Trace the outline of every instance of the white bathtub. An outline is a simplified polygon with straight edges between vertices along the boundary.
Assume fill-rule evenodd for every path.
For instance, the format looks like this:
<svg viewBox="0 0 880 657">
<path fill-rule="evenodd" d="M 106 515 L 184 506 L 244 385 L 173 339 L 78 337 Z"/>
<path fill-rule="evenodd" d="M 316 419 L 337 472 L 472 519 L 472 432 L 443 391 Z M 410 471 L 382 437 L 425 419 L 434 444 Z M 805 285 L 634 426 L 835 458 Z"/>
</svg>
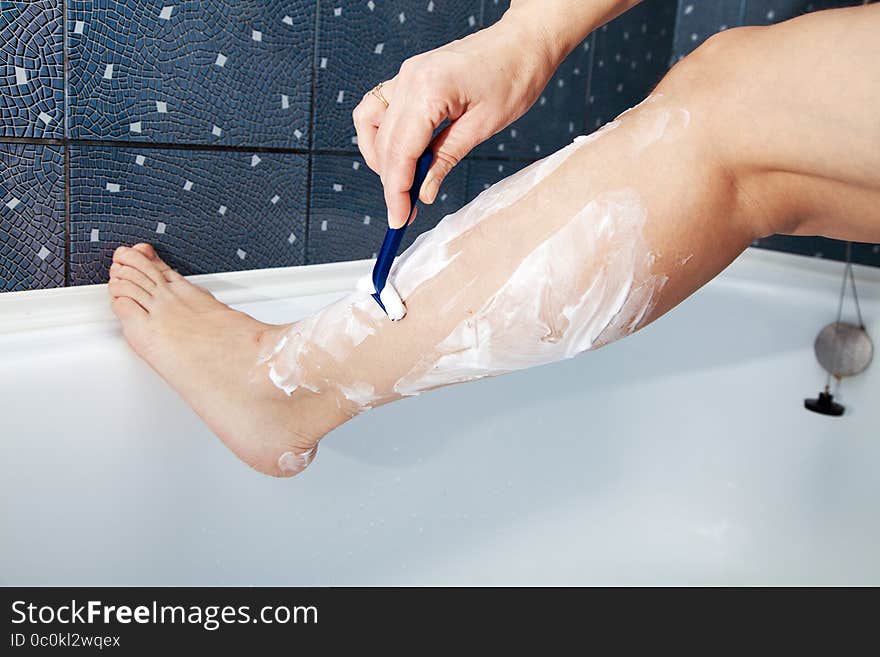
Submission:
<svg viewBox="0 0 880 657">
<path fill-rule="evenodd" d="M 299 478 L 278 481 L 254 473 L 238 462 L 149 368 L 128 351 L 108 312 L 103 286 L 0 296 L 0 585 L 165 585 L 654 584 L 880 584 L 880 363 L 844 384 L 840 399 L 849 409 L 843 418 L 822 417 L 803 410 L 802 399 L 816 394 L 825 379 L 811 352 L 814 334 L 834 317 L 841 264 L 763 252 L 749 252 L 720 277 L 661 321 L 632 338 L 568 362 L 436 392 L 369 412 L 328 436 L 315 463 Z M 200 277 L 224 299 L 267 321 L 292 320 L 340 295 L 367 263 Z M 863 307 L 875 340 L 880 334 L 880 271 L 857 268 Z"/>
</svg>

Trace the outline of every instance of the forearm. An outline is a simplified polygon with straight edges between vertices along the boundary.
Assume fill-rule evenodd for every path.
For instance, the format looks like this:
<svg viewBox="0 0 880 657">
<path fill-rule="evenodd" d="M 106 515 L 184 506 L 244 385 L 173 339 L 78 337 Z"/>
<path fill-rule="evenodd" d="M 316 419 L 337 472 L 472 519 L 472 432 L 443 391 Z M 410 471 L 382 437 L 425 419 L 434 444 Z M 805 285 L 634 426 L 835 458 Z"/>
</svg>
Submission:
<svg viewBox="0 0 880 657">
<path fill-rule="evenodd" d="M 502 23 L 515 24 L 531 34 L 534 42 L 540 43 L 555 67 L 591 32 L 637 4 L 639 0 L 512 0 L 510 7 L 502 19 Z"/>
</svg>

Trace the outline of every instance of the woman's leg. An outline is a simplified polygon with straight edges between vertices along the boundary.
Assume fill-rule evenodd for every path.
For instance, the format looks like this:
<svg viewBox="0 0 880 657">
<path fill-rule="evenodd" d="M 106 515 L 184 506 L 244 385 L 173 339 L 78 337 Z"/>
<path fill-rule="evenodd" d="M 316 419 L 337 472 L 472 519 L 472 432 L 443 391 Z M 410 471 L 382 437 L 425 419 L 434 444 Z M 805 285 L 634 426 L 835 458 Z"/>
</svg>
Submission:
<svg viewBox="0 0 880 657">
<path fill-rule="evenodd" d="M 740 87 L 722 71 L 737 57 L 747 62 L 752 48 L 769 46 L 764 70 L 799 60 L 790 50 L 803 42 L 796 25 L 744 31 L 717 39 L 673 70 L 648 100 L 602 130 L 495 186 L 421 238 L 400 259 L 391 275 L 408 308 L 401 322 L 391 323 L 367 294 L 357 292 L 293 326 L 269 326 L 229 309 L 170 270 L 147 245 L 117 251 L 109 288 L 128 341 L 190 404 L 237 455 L 260 471 L 275 475 L 296 474 L 313 458 L 317 443 L 328 431 L 365 409 L 436 387 L 558 360 L 621 338 L 667 311 L 718 273 L 755 238 L 783 227 L 797 229 L 804 202 L 791 196 L 812 175 L 809 149 L 780 150 L 769 136 L 759 148 L 744 136 L 754 113 L 731 111 Z M 833 141 L 837 129 L 818 120 L 797 129 L 818 131 L 799 141 Z M 771 107 L 778 90 L 769 74 L 756 99 Z M 783 114 L 773 116 L 781 133 L 793 123 Z M 765 161 L 771 155 L 785 159 L 770 166 Z M 848 186 L 854 175 L 837 171 Z M 863 184 L 866 199 L 877 191 Z M 749 75 L 750 82 L 761 84 L 761 75 Z M 833 180 L 823 197 L 836 193 Z M 811 70 L 801 72 L 809 88 Z M 770 54 L 787 48 L 774 62 Z"/>
</svg>

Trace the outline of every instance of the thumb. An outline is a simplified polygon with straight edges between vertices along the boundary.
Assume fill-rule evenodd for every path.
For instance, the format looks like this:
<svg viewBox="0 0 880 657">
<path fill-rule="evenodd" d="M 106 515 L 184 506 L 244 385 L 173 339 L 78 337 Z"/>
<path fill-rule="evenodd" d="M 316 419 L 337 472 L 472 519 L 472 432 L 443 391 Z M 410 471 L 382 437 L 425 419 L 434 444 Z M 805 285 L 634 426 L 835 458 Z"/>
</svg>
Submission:
<svg viewBox="0 0 880 657">
<path fill-rule="evenodd" d="M 434 153 L 434 160 L 420 190 L 420 199 L 423 203 L 432 204 L 436 198 L 441 184 L 452 169 L 479 143 L 483 140 L 480 134 L 480 122 L 472 118 L 473 113 L 467 114 L 452 122 L 434 138 L 431 147 Z"/>
</svg>

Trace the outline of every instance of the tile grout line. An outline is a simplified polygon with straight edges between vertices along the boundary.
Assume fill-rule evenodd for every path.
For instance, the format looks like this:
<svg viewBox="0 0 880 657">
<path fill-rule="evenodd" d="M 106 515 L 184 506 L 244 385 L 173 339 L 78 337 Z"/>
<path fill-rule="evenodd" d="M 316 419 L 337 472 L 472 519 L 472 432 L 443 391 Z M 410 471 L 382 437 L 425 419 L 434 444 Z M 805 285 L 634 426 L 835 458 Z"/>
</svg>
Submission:
<svg viewBox="0 0 880 657">
<path fill-rule="evenodd" d="M 320 18 L 322 6 L 322 2 L 318 0 L 315 3 L 315 15 L 314 30 L 312 42 L 312 54 L 308 126 L 309 136 L 308 142 L 307 165 L 305 211 L 305 229 L 303 237 L 303 264 L 309 264 L 311 260 L 309 249 L 310 245 L 312 203 L 312 196 L 315 131 L 315 97 L 317 85 L 318 57 L 320 26 Z"/>
<path fill-rule="evenodd" d="M 71 204 L 70 195 L 70 152 L 68 142 L 68 100 L 69 96 L 68 91 L 69 70 L 68 55 L 68 35 L 67 4 L 66 0 L 60 0 L 61 12 L 62 44 L 63 108 L 63 129 L 62 133 L 64 166 L 64 287 L 71 286 L 71 217 L 70 208 Z"/>
</svg>

